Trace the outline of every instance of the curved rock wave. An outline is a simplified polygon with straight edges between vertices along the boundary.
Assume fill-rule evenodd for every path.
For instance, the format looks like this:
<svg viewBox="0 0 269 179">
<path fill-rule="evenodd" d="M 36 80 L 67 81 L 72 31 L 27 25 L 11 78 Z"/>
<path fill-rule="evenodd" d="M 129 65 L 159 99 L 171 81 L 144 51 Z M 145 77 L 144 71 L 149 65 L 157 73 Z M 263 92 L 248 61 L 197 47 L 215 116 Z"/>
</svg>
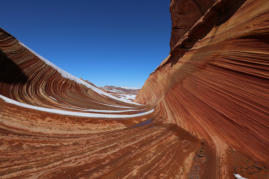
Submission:
<svg viewBox="0 0 269 179">
<path fill-rule="evenodd" d="M 182 170 L 189 170 L 191 163 L 190 157 L 199 149 L 199 141 L 175 125 L 155 122 L 158 117 L 151 105 L 143 105 L 118 98 L 101 90 L 89 82 L 79 79 L 60 69 L 24 45 L 11 35 L 1 29 L 0 34 L 0 125 L 0 178 L 94 178 L 153 177 L 184 176 L 188 175 Z M 183 165 L 181 169 L 177 170 L 179 165 Z"/>
<path fill-rule="evenodd" d="M 269 102 L 269 1 L 263 0 L 244 0 L 240 1 L 226 0 L 211 1 L 203 0 L 183 1 L 171 0 L 172 25 L 173 23 L 171 46 L 171 52 L 168 58 L 152 73 L 139 93 L 136 101 L 155 106 L 161 118 L 161 122 L 176 124 L 201 140 L 206 142 L 212 152 L 212 161 L 215 165 L 209 170 L 213 171 L 210 176 L 205 176 L 211 172 L 200 173 L 201 178 L 234 178 L 233 172 L 247 178 L 268 178 L 269 169 Z M 190 12 L 185 12 L 186 8 Z"/>
<path fill-rule="evenodd" d="M 171 53 L 150 76 L 137 96 L 136 103 L 120 99 L 99 89 L 91 83 L 78 78 L 60 69 L 30 49 L 2 29 L 0 31 L 0 178 L 202 178 L 209 179 L 224 178 L 268 178 L 269 174 L 269 117 L 269 4 L 267 0 L 172 0 L 170 7 L 172 20 Z"/>
<path fill-rule="evenodd" d="M 15 177 L 24 178 L 32 177 L 37 178 L 71 178 L 85 177 L 90 178 L 105 176 L 115 176 L 115 172 L 118 176 L 131 176 L 136 174 L 140 167 L 147 172 L 142 175 L 151 175 L 156 171 L 149 171 L 153 161 L 157 168 L 162 158 L 172 159 L 166 149 L 177 155 L 176 146 L 180 145 L 176 130 L 170 130 L 173 126 L 159 124 L 152 125 L 151 118 L 155 117 L 154 110 L 150 106 L 146 106 L 120 99 L 108 94 L 91 84 L 67 73 L 57 67 L 31 50 L 1 28 L 0 33 L 0 66 L 1 70 L 0 89 L 0 172 L 1 178 L 11 178 Z M 166 147 L 170 142 L 174 148 Z M 152 161 L 145 163 L 150 157 Z"/>
</svg>

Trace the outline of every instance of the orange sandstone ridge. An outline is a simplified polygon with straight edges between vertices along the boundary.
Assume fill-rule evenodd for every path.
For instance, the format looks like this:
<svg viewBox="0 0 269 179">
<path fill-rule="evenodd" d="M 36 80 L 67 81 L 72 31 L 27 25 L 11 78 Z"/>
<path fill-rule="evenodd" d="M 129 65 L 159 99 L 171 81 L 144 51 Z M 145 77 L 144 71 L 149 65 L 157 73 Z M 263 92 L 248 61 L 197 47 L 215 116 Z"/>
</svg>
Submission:
<svg viewBox="0 0 269 179">
<path fill-rule="evenodd" d="M 103 90 L 58 68 L 50 62 L 37 54 L 2 29 L 0 31 L 0 178 L 191 178 L 215 179 L 240 178 L 249 178 L 260 179 L 269 177 L 269 79 L 269 1 L 264 0 L 179 0 L 171 0 L 170 8 L 172 20 L 171 53 L 150 76 L 136 98 L 135 102 L 122 98 L 115 87 Z"/>
<path fill-rule="evenodd" d="M 207 143 L 210 154 L 204 155 L 204 161 L 196 164 L 196 160 L 203 160 L 194 156 L 191 171 L 195 171 L 195 165 L 200 166 L 197 172 L 201 178 L 233 178 L 232 174 L 236 173 L 247 178 L 269 178 L 269 149 L 269 64 L 269 0 L 255 0 L 237 1 L 231 0 L 209 1 L 205 0 L 189 1 L 180 1 L 172 0 L 170 8 L 172 15 L 172 23 L 171 52 L 169 57 L 152 73 L 139 93 L 136 102 L 153 105 L 161 117 L 160 122 L 170 124 L 175 124 L 201 140 Z"/>
</svg>

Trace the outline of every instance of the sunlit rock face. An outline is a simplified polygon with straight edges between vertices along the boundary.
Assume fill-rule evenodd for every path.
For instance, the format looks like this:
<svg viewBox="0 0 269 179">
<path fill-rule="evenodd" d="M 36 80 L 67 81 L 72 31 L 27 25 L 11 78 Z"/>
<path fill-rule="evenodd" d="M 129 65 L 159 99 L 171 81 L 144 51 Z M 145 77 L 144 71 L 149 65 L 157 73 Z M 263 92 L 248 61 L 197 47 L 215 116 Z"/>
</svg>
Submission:
<svg viewBox="0 0 269 179">
<path fill-rule="evenodd" d="M 190 0 L 184 1 L 172 0 L 170 6 L 172 21 L 171 50 L 170 54 L 150 76 L 135 101 L 154 106 L 161 122 L 169 124 L 175 124 L 184 129 L 189 133 L 203 141 L 207 146 L 208 153 L 200 157 L 192 157 L 192 167 L 189 173 L 191 177 L 195 173 L 202 178 L 233 178 L 235 173 L 247 178 L 268 178 L 269 158 L 269 79 L 269 0 L 220 0 L 216 1 L 204 0 Z"/>
</svg>

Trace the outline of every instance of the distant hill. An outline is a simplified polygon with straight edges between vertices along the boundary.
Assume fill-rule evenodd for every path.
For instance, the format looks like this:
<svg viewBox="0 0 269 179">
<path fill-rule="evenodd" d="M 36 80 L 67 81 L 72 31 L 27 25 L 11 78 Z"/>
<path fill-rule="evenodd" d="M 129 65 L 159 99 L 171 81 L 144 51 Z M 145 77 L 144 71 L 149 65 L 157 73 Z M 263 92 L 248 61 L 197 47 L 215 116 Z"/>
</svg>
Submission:
<svg viewBox="0 0 269 179">
<path fill-rule="evenodd" d="M 131 101 L 133 101 L 136 97 L 137 94 L 140 89 L 131 88 L 127 87 L 108 86 L 103 86 L 105 87 L 99 87 L 102 89 L 106 92 L 111 94 L 117 97 Z"/>
</svg>

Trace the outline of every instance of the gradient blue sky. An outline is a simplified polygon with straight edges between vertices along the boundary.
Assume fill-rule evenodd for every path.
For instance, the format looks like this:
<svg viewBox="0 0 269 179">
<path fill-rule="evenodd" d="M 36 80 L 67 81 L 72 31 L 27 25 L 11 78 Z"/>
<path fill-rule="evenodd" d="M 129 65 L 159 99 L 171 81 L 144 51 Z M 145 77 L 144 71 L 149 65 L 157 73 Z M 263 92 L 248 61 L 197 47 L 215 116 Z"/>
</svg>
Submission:
<svg viewBox="0 0 269 179">
<path fill-rule="evenodd" d="M 134 87 L 142 87 L 149 75 L 161 62 L 169 53 L 169 44 L 171 28 L 169 9 L 170 0 L 67 0 L 6 0 L 1 2 L 0 21 L 0 26 L 13 35 L 29 47 L 61 68 L 76 76 L 90 81 L 99 86 L 110 85 Z"/>
</svg>

